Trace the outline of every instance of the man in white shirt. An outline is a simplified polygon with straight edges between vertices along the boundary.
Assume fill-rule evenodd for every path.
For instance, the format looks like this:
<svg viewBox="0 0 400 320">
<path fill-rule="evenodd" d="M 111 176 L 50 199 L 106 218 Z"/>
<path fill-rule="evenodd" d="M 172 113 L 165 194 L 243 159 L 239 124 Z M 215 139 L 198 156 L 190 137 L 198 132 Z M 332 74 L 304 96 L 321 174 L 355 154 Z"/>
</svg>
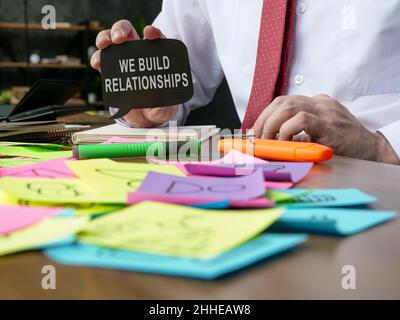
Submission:
<svg viewBox="0 0 400 320">
<path fill-rule="evenodd" d="M 298 0 L 296 4 L 296 17 L 293 52 L 288 76 L 287 95 L 275 98 L 258 116 L 253 128 L 257 137 L 286 140 L 307 139 L 332 147 L 336 154 L 358 158 L 395 164 L 400 164 L 400 0 Z M 266 1 L 281 1 L 277 0 L 164 0 L 162 10 L 152 26 L 145 27 L 144 37 L 150 40 L 162 37 L 179 39 L 188 46 L 193 76 L 195 93 L 193 98 L 183 105 L 161 108 L 133 110 L 121 120 L 132 126 L 149 127 L 161 126 L 172 119 L 183 125 L 191 110 L 208 105 L 225 75 L 229 85 L 239 117 L 243 121 L 252 91 L 253 79 L 255 73 L 259 40 L 263 35 L 261 24 L 261 14 Z M 122 20 L 115 23 L 111 29 L 99 32 L 96 43 L 99 50 L 92 57 L 92 66 L 100 71 L 100 51 L 110 45 L 140 39 L 129 21 Z"/>
</svg>

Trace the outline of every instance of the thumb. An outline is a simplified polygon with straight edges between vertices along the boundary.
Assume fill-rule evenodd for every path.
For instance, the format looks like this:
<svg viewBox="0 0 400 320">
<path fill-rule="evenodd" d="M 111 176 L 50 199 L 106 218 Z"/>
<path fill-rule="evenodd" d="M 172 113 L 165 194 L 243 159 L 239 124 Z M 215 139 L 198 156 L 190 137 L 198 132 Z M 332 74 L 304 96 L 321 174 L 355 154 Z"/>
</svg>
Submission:
<svg viewBox="0 0 400 320">
<path fill-rule="evenodd" d="M 166 38 L 165 37 L 159 29 L 155 27 L 150 25 L 151 26 L 146 26 L 143 31 L 144 37 L 144 39 L 150 40 L 154 40 L 162 38 Z"/>
</svg>

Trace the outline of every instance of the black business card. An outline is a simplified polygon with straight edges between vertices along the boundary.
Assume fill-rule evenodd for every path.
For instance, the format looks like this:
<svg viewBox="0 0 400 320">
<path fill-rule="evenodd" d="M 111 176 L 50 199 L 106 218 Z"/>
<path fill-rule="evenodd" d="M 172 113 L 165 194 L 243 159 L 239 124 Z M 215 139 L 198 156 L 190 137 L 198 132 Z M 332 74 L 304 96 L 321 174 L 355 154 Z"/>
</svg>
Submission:
<svg viewBox="0 0 400 320">
<path fill-rule="evenodd" d="M 112 118 L 119 118 L 125 115 L 131 110 L 137 108 L 146 108 L 170 106 L 183 103 L 191 99 L 193 95 L 193 85 L 188 53 L 185 44 L 178 40 L 170 39 L 161 39 L 157 40 L 140 40 L 127 42 L 119 45 L 112 45 L 101 52 L 101 66 L 103 98 L 106 107 L 114 107 L 120 109 Z"/>
</svg>

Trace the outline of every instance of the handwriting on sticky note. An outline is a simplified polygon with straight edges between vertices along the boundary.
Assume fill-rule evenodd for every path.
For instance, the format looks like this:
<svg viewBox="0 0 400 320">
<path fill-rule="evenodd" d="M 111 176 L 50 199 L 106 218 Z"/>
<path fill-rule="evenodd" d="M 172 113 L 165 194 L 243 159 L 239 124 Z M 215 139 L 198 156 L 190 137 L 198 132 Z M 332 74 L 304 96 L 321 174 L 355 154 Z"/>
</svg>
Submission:
<svg viewBox="0 0 400 320">
<path fill-rule="evenodd" d="M 76 179 L 46 179 L 40 178 L 36 179 L 28 178 L 21 178 L 5 177 L 0 180 L 0 188 L 8 194 L 18 199 L 21 199 L 38 202 L 61 203 L 95 203 L 122 204 L 126 203 L 126 194 L 112 195 L 106 195 L 96 192 L 95 186 L 91 187 L 80 180 Z"/>
<path fill-rule="evenodd" d="M 100 193 L 109 194 L 126 194 L 130 191 L 135 191 L 142 182 L 149 171 L 153 171 L 175 175 L 182 176 L 182 172 L 174 166 L 162 166 L 153 164 L 129 163 L 116 162 L 108 159 L 93 159 L 95 160 L 73 161 L 68 161 L 67 164 L 72 171 L 87 184 L 91 186 L 96 186 L 96 190 Z"/>
<path fill-rule="evenodd" d="M 226 211 L 204 210 L 173 205 L 149 202 L 145 202 L 94 220 L 80 233 L 79 238 L 82 242 L 108 247 L 165 255 L 205 259 L 213 258 L 235 247 L 252 238 L 264 230 L 282 214 L 283 209 L 274 209 L 254 211 Z"/>
<path fill-rule="evenodd" d="M 291 190 L 280 191 L 279 194 L 288 196 L 287 200 L 278 201 L 282 205 L 292 208 L 324 207 L 340 207 L 364 205 L 370 204 L 376 202 L 377 199 L 356 189 L 316 189 L 312 190 L 300 189 L 289 189 Z M 273 196 L 269 198 L 276 200 Z"/>
<path fill-rule="evenodd" d="M 152 172 L 149 173 L 138 190 L 137 192 L 184 197 L 192 197 L 214 199 L 243 200 L 247 200 L 262 196 L 265 192 L 264 179 L 261 171 L 256 171 L 251 175 L 242 177 L 226 178 L 204 178 L 180 177 Z"/>
<path fill-rule="evenodd" d="M 246 175 L 251 173 L 258 169 L 263 171 L 264 177 L 266 181 L 285 182 L 291 182 L 296 183 L 305 177 L 313 166 L 313 163 L 299 163 L 277 162 L 272 162 L 264 164 L 256 164 L 258 163 L 250 164 L 216 164 L 186 164 L 185 168 L 187 172 L 193 175 L 224 176 L 229 177 L 241 175 Z"/>
<path fill-rule="evenodd" d="M 74 234 L 81 229 L 82 229 L 87 222 L 87 218 L 73 218 L 51 217 L 52 218 L 47 218 L 34 225 L 6 236 L 0 236 L 0 256 L 26 250 L 35 248 L 66 238 L 66 237 Z"/>
</svg>

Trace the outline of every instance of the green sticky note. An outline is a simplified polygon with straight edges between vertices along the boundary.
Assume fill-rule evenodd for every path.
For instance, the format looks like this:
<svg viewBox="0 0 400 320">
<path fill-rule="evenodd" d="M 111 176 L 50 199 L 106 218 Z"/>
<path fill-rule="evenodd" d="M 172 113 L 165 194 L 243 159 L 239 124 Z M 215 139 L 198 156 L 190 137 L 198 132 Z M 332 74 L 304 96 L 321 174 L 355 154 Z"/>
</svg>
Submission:
<svg viewBox="0 0 400 320">
<path fill-rule="evenodd" d="M 124 207 L 121 205 L 111 205 L 95 203 L 57 203 L 57 206 L 73 210 L 75 216 L 87 216 L 98 215 L 116 211 Z M 27 206 L 46 207 L 50 207 L 56 204 L 49 202 L 39 202 L 21 199 L 12 196 L 5 193 L 0 190 L 0 204 L 9 205 L 20 205 Z"/>
<path fill-rule="evenodd" d="M 93 244 L 111 248 L 128 250 L 172 256 L 202 259 L 212 259 L 234 248 L 251 239 L 263 231 L 279 218 L 284 210 L 280 208 L 254 211 L 249 210 L 233 211 L 204 210 L 168 204 L 145 202 L 91 221 L 77 237 L 81 242 Z"/>
<path fill-rule="evenodd" d="M 72 151 L 68 150 L 67 151 L 58 149 L 41 147 L 33 146 L 0 146 L 0 154 L 4 155 L 13 156 L 24 157 L 28 157 L 36 159 L 47 160 L 62 158 L 72 158 Z"/>
<path fill-rule="evenodd" d="M 127 194 L 123 193 L 110 195 L 99 194 L 92 188 L 79 179 L 41 179 L 4 177 L 0 181 L 0 188 L 9 195 L 14 197 L 20 199 L 38 202 L 44 202 L 61 204 L 70 203 L 76 204 L 85 203 L 120 204 L 125 204 L 127 201 Z"/>
<path fill-rule="evenodd" d="M 94 188 L 98 193 L 107 194 L 126 194 L 129 192 L 135 191 L 140 185 L 149 171 L 181 176 L 185 175 L 176 166 L 168 165 L 164 165 L 136 163 L 123 163 L 114 161 L 107 159 L 92 159 L 94 160 L 70 161 L 66 162 L 67 166 L 81 179 L 88 185 Z"/>
<path fill-rule="evenodd" d="M 37 248 L 63 239 L 78 232 L 79 230 L 83 228 L 88 221 L 89 220 L 86 218 L 56 217 L 51 217 L 29 227 L 6 236 L 0 236 L 0 256 L 27 250 Z"/>
<path fill-rule="evenodd" d="M 304 196 L 312 192 L 314 190 L 312 189 L 308 189 L 293 193 L 288 193 L 288 192 L 273 190 L 271 189 L 267 191 L 266 197 L 276 202 L 277 203 L 295 201 L 293 200 L 297 197 Z"/>
<path fill-rule="evenodd" d="M 44 160 L 29 158 L 6 158 L 4 159 L 0 159 L 0 167 L 11 168 L 15 168 L 21 166 L 29 165 L 38 163 Z"/>
</svg>

